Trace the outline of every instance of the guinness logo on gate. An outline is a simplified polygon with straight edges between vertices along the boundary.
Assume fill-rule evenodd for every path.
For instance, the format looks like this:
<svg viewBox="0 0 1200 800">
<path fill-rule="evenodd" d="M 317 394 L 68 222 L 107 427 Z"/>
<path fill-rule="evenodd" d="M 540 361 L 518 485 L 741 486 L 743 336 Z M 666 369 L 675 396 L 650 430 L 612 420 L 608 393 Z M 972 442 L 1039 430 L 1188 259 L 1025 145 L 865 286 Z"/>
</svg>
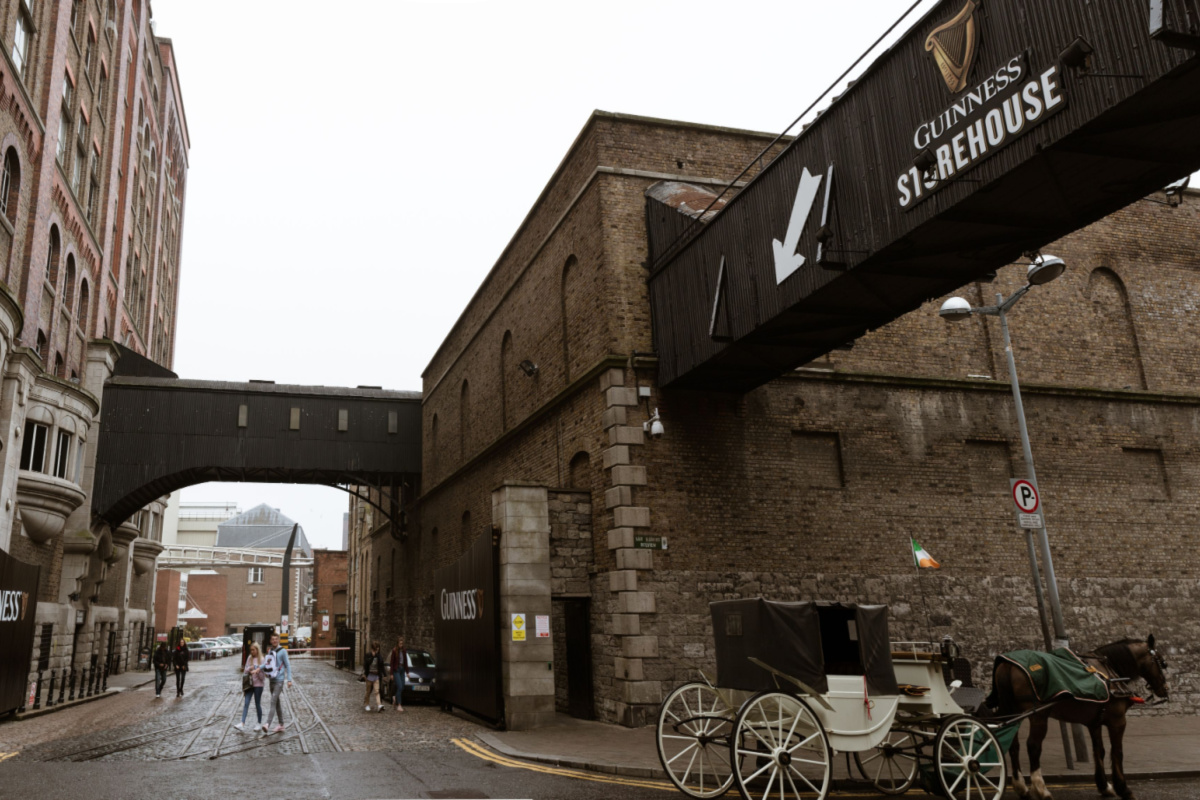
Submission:
<svg viewBox="0 0 1200 800">
<path fill-rule="evenodd" d="M 955 95 L 966 88 L 977 50 L 978 27 L 974 17 L 974 12 L 978 6 L 978 0 L 967 0 L 965 5 L 954 18 L 933 30 L 925 40 L 925 49 L 933 54 L 935 60 L 950 92 Z"/>
</svg>

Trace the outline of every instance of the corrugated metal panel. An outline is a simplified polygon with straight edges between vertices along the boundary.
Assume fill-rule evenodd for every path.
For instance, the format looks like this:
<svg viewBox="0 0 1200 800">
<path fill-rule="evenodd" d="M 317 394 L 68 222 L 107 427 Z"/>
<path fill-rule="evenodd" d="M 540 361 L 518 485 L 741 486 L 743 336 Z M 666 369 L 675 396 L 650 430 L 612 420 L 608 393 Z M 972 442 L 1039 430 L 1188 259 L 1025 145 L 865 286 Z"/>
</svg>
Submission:
<svg viewBox="0 0 1200 800">
<path fill-rule="evenodd" d="M 438 696 L 442 702 L 464 709 L 492 721 L 500 721 L 505 714 L 501 689 L 501 661 L 497 540 L 492 532 L 479 537 L 467 552 L 452 565 L 436 570 L 434 588 L 435 615 L 434 622 Z"/>
<path fill-rule="evenodd" d="M 918 155 L 913 133 L 964 96 L 952 95 L 924 44 L 931 31 L 957 14 L 966 0 L 947 0 L 875 63 L 868 72 L 682 248 L 670 248 L 677 232 L 647 216 L 652 253 L 674 252 L 651 267 L 650 295 L 661 382 L 680 387 L 746 390 L 828 351 L 842 335 L 850 339 L 1094 220 L 1200 167 L 1200 78 L 1195 53 L 1150 39 L 1147 2 L 1078 0 L 986 0 L 975 12 L 980 34 L 968 91 L 1017 57 L 1023 59 L 1019 87 L 1053 67 L 1066 105 L 988 152 L 918 204 L 901 207 L 897 182 Z M 802 170 L 823 177 L 830 163 L 835 166 L 830 250 L 844 270 L 817 266 L 815 235 L 820 224 L 821 196 L 806 222 L 799 249 L 807 264 L 776 286 L 772 239 L 784 239 Z M 717 267 L 725 257 L 732 343 L 713 341 L 708 334 Z M 1059 54 L 1079 36 L 1094 48 L 1089 75 L 1059 64 Z"/>
</svg>

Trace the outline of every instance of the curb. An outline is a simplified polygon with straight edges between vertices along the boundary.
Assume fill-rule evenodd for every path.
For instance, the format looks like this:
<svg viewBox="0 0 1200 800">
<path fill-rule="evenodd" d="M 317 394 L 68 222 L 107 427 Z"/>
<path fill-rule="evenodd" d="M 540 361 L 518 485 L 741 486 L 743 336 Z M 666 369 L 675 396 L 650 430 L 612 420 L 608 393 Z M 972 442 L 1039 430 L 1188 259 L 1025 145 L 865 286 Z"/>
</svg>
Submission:
<svg viewBox="0 0 1200 800">
<path fill-rule="evenodd" d="M 41 716 L 81 705 L 148 685 L 154 683 L 154 678 L 152 677 L 145 681 L 127 686 L 110 688 L 104 691 L 88 697 L 78 698 L 72 701 L 65 701 L 52 706 L 15 714 L 14 721 L 21 721 L 36 718 Z"/>
<path fill-rule="evenodd" d="M 499 741 L 494 735 L 486 733 L 477 733 L 475 737 L 488 747 L 507 756 L 535 762 L 605 774 L 619 775 L 629 777 L 666 780 L 666 774 L 662 769 L 598 763 L 571 757 L 529 753 L 518 750 Z"/>
<path fill-rule="evenodd" d="M 504 755 L 528 761 L 593 772 L 628 777 L 667 780 L 664 770 L 632 766 L 596 763 L 583 759 L 545 754 L 528 753 L 509 746 L 498 740 L 493 734 L 477 733 L 474 737 L 488 747 Z M 1200 769 L 1183 769 L 1179 770 L 1162 770 L 1142 772 L 1126 772 L 1127 781 L 1200 778 Z M 1094 779 L 1093 772 L 1080 770 L 1073 773 L 1044 775 L 1047 780 L 1070 783 L 1092 783 Z M 844 788 L 871 788 L 871 783 L 852 778 L 837 780 L 838 786 Z"/>
</svg>

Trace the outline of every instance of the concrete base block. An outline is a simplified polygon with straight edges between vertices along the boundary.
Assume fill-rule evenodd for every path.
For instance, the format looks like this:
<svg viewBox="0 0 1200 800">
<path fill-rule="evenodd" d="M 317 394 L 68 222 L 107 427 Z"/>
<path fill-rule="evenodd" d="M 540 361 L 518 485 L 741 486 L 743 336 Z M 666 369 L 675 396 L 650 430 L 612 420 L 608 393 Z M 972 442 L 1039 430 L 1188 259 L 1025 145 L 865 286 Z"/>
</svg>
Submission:
<svg viewBox="0 0 1200 800">
<path fill-rule="evenodd" d="M 612 614 L 612 633 L 617 636 L 638 635 L 641 633 L 640 628 L 640 616 L 636 614 Z"/>
<path fill-rule="evenodd" d="M 608 429 L 609 441 L 610 445 L 642 445 L 644 442 L 644 432 L 641 426 L 615 426 Z"/>
<path fill-rule="evenodd" d="M 613 550 L 624 548 L 632 548 L 634 545 L 634 529 L 626 527 L 613 529 L 607 532 L 608 542 L 608 549 Z"/>
<path fill-rule="evenodd" d="M 629 570 L 614 571 L 609 573 L 610 587 L 610 591 L 616 592 L 637 591 L 637 577 L 636 572 Z"/>
<path fill-rule="evenodd" d="M 617 701 L 615 705 L 617 723 L 625 727 L 636 728 L 655 724 L 659 709 L 658 705 L 631 705 Z"/>
<path fill-rule="evenodd" d="M 656 599 L 653 592 L 633 591 L 619 592 L 616 613 L 631 613 L 635 614 L 646 613 L 656 613 Z"/>
<path fill-rule="evenodd" d="M 658 636 L 626 636 L 621 639 L 621 655 L 626 658 L 658 658 Z"/>
<path fill-rule="evenodd" d="M 634 681 L 639 681 L 644 679 L 643 661 L 640 659 L 628 659 L 620 657 L 614 657 L 614 677 L 619 680 Z"/>
<path fill-rule="evenodd" d="M 615 527 L 623 527 L 646 528 L 650 528 L 650 510 L 646 507 L 639 507 L 630 506 L 613 509 Z"/>
<path fill-rule="evenodd" d="M 617 368 L 611 368 L 600 374 L 600 391 L 605 392 L 612 387 L 623 387 L 625 384 L 625 374 L 623 369 Z"/>
<path fill-rule="evenodd" d="M 622 486 L 616 486 L 605 491 L 605 504 L 607 509 L 611 509 L 619 506 L 633 506 L 632 488 L 629 486 Z"/>
<path fill-rule="evenodd" d="M 602 456 L 603 468 L 608 469 L 618 465 L 630 464 L 630 453 L 628 445 L 618 445 L 605 450 Z"/>
<path fill-rule="evenodd" d="M 619 406 L 635 406 L 638 404 L 636 388 L 632 387 L 623 387 L 613 386 L 605 391 L 605 402 L 608 407 Z"/>
<path fill-rule="evenodd" d="M 639 486 L 647 485 L 647 475 L 645 466 L 641 466 L 624 465 L 612 468 L 611 473 L 611 479 L 614 486 L 622 485 Z"/>
<path fill-rule="evenodd" d="M 616 563 L 618 570 L 648 570 L 653 569 L 653 551 L 646 549 L 621 549 L 616 551 Z"/>
<path fill-rule="evenodd" d="M 657 681 L 644 681 L 630 680 L 621 682 L 622 698 L 624 702 L 630 705 L 651 704 L 661 704 L 661 684 Z"/>
<path fill-rule="evenodd" d="M 607 409 L 602 415 L 602 429 L 607 430 L 615 426 L 621 425 L 622 426 L 627 424 L 627 408 L 620 406 Z"/>
</svg>

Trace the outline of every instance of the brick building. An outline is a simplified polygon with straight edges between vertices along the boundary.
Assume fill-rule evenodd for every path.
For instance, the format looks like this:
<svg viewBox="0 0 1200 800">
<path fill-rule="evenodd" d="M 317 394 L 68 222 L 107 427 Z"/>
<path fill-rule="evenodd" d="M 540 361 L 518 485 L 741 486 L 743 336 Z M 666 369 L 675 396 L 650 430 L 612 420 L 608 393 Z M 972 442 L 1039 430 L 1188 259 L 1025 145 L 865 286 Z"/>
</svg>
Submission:
<svg viewBox="0 0 1200 800">
<path fill-rule="evenodd" d="M 155 577 L 154 608 L 154 618 L 156 631 L 160 634 L 173 628 L 178 624 L 180 610 L 182 572 L 177 570 L 167 569 L 156 570 Z"/>
<path fill-rule="evenodd" d="M 344 550 L 314 549 L 313 554 L 314 559 L 313 576 L 313 595 L 314 599 L 312 627 L 312 646 L 318 648 L 335 646 L 337 639 L 337 630 L 347 627 L 348 553 Z"/>
<path fill-rule="evenodd" d="M 211 570 L 189 572 L 187 579 L 187 587 L 188 605 L 199 609 L 205 613 L 205 620 L 197 625 L 205 637 L 224 636 L 227 631 L 227 616 L 228 576 Z"/>
<path fill-rule="evenodd" d="M 115 530 L 92 520 L 91 495 L 99 413 L 104 401 L 104 384 L 122 353 L 132 351 L 168 367 L 173 359 L 189 137 L 171 40 L 155 36 L 146 0 L 2 1 L 0 9 L 0 160 L 0 354 L 4 370 L 0 428 L 16 432 L 0 461 L 0 549 L 41 569 L 30 675 L 96 663 L 122 669 L 152 624 L 154 561 L 160 547 L 163 502 L 155 502 Z"/>
<path fill-rule="evenodd" d="M 687 190 L 699 208 L 771 140 L 764 134 L 597 112 L 591 118 L 424 372 L 423 476 L 404 538 L 396 538 L 371 506 L 352 499 L 350 585 L 353 624 L 375 639 L 404 630 L 412 640 L 432 642 L 434 573 L 495 524 L 509 540 L 530 535 L 529 548 L 501 552 L 501 610 L 552 614 L 552 642 L 504 643 L 504 686 L 510 726 L 534 725 L 582 700 L 585 714 L 634 726 L 650 720 L 666 690 L 714 662 L 707 602 L 745 596 L 889 603 L 893 638 L 935 639 L 952 633 L 975 663 L 980 681 L 995 653 L 1042 643 L 1024 541 L 1013 520 L 1007 480 L 1024 474 L 999 326 L 983 316 L 953 326 L 938 318 L 939 299 L 746 395 L 659 389 L 647 301 L 647 203 Z M 1200 295 L 1200 196 L 1192 194 L 1176 209 L 1149 197 L 1046 248 L 1069 264 L 1062 278 L 1031 293 L 1010 317 L 1068 631 L 1080 648 L 1153 632 L 1172 654 L 1172 709 L 1200 708 L 1197 659 L 1185 649 L 1200 633 L 1193 609 L 1200 598 L 1192 544 L 1199 519 L 1200 447 L 1196 300 Z M 969 284 L 959 292 L 977 306 L 1022 285 L 1023 266 L 1009 266 L 990 283 Z M 943 563 L 940 571 L 916 574 L 907 540 L 913 535 Z M 656 407 L 666 428 L 662 439 L 644 438 L 642 424 Z M 666 550 L 636 548 L 639 536 L 666 536 Z M 582 603 L 587 633 L 568 636 Z"/>
</svg>

